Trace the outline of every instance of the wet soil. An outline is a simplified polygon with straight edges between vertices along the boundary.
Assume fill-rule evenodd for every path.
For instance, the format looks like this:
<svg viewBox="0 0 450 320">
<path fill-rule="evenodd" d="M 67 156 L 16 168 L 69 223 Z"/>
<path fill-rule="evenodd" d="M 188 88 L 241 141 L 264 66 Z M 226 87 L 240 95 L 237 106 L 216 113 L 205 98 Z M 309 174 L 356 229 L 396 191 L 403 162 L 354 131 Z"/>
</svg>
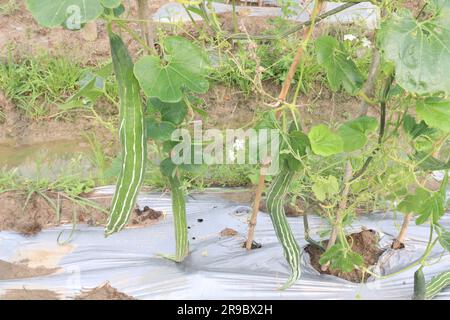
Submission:
<svg viewBox="0 0 450 320">
<path fill-rule="evenodd" d="M 15 191 L 0 194 L 0 231 L 14 231 L 28 236 L 32 236 L 38 233 L 43 229 L 60 225 L 74 223 L 74 214 L 75 212 L 76 223 L 83 223 L 93 226 L 102 226 L 106 224 L 107 220 L 107 214 L 111 201 L 111 196 L 99 196 L 91 194 L 86 195 L 86 199 L 98 206 L 105 209 L 106 212 L 84 205 L 77 204 L 70 200 L 60 197 L 58 200 L 58 194 L 54 193 L 46 193 L 47 196 L 54 204 L 49 203 L 48 200 L 37 194 L 32 195 L 25 208 L 23 208 L 27 197 L 26 193 Z M 162 218 L 162 213 L 149 208 L 139 215 L 135 210 L 130 219 L 129 226 L 143 226 L 155 223 Z M 59 202 L 60 212 L 59 220 L 54 206 Z"/>
<path fill-rule="evenodd" d="M 26 263 L 12 263 L 0 260 L 0 280 L 16 279 L 20 279 L 36 277 L 48 275 L 52 274 L 58 271 L 58 268 L 48 268 L 41 266 L 33 268 L 29 267 Z"/>
<path fill-rule="evenodd" d="M 136 299 L 126 294 L 121 292 L 114 288 L 108 283 L 105 284 L 91 290 L 87 290 L 75 297 L 75 300 L 134 300 Z"/>
<path fill-rule="evenodd" d="M 352 251 L 359 254 L 364 258 L 364 267 L 369 267 L 375 265 L 383 252 L 379 247 L 378 242 L 378 234 L 372 230 L 364 230 L 364 231 L 347 236 L 347 240 L 351 245 Z M 315 246 L 307 245 L 304 250 L 309 254 L 311 264 L 316 270 L 322 274 L 329 274 L 353 282 L 358 283 L 366 281 L 370 275 L 366 274 L 363 275 L 362 271 L 356 269 L 351 272 L 344 272 L 336 270 L 331 270 L 329 267 L 327 271 L 322 271 L 319 261 L 323 251 L 316 247 Z M 323 241 L 321 245 L 326 246 L 329 241 Z"/>
<path fill-rule="evenodd" d="M 48 290 L 32 289 L 28 289 L 22 288 L 24 289 L 10 289 L 6 290 L 6 293 L 0 296 L 0 300 L 59 300 L 59 295 L 55 292 Z"/>
</svg>

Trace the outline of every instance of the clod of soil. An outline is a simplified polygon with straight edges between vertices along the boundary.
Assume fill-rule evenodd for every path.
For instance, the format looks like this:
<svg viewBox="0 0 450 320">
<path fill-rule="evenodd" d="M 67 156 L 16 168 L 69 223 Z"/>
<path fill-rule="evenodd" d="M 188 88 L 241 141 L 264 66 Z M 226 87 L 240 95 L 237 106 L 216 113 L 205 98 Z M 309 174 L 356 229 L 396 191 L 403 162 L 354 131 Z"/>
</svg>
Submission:
<svg viewBox="0 0 450 320">
<path fill-rule="evenodd" d="M 53 291 L 47 290 L 41 290 L 37 289 L 29 290 L 24 288 L 22 289 L 8 289 L 4 295 L 0 296 L 0 300 L 59 300 L 59 295 Z"/>
<path fill-rule="evenodd" d="M 138 208 L 134 210 L 137 216 L 131 220 L 132 224 L 136 225 L 137 224 L 145 224 L 146 221 L 150 220 L 157 220 L 163 216 L 163 212 L 155 210 L 147 206 L 145 206 L 142 210 Z"/>
<path fill-rule="evenodd" d="M 364 231 L 347 236 L 347 240 L 351 245 L 352 251 L 361 255 L 364 260 L 364 266 L 367 267 L 375 265 L 383 251 L 379 248 L 378 243 L 379 240 L 376 232 L 372 230 L 364 230 Z M 322 252 L 319 248 L 311 245 L 306 245 L 305 250 L 309 255 L 311 264 L 316 270 L 322 274 L 327 274 L 336 276 L 349 281 L 359 283 L 366 280 L 371 275 L 367 274 L 363 275 L 362 271 L 356 269 L 350 272 L 344 272 L 336 270 L 332 270 L 329 268 L 325 271 L 321 271 L 321 266 L 319 262 Z M 326 247 L 328 240 L 322 242 L 322 246 Z"/>
<path fill-rule="evenodd" d="M 0 260 L 0 280 L 18 279 L 38 277 L 52 274 L 58 271 L 58 268 L 53 268 L 51 269 L 43 267 L 31 268 L 24 264 L 5 262 L 7 261 Z"/>
<path fill-rule="evenodd" d="M 75 297 L 75 300 L 134 300 L 136 299 L 126 294 L 121 292 L 114 288 L 108 283 L 106 283 L 98 287 L 81 293 Z"/>
<path fill-rule="evenodd" d="M 225 237 L 229 237 L 237 235 L 239 233 L 235 230 L 230 228 L 226 228 L 224 229 L 220 232 L 220 236 Z"/>
<path fill-rule="evenodd" d="M 251 250 L 262 248 L 262 244 L 258 243 L 255 241 L 253 241 L 251 246 Z M 246 248 L 246 242 L 248 241 L 246 241 L 242 244 L 242 248 Z"/>
<path fill-rule="evenodd" d="M 0 193 L 0 231 L 13 231 L 18 232 L 26 236 L 32 236 L 38 233 L 43 229 L 56 226 L 63 224 L 73 223 L 73 212 L 77 212 L 77 223 L 86 223 L 92 226 L 101 226 L 106 224 L 108 215 L 101 211 L 91 207 L 83 207 L 72 202 L 66 199 L 59 199 L 59 205 L 61 213 L 59 222 L 54 208 L 48 201 L 41 196 L 36 194 L 31 196 L 25 209 L 24 205 L 27 195 L 23 192 L 15 191 Z M 130 224 L 137 226 L 145 226 L 154 223 L 162 216 L 162 212 L 145 207 L 143 211 L 139 210 L 132 213 Z M 90 195 L 86 195 L 86 198 L 103 208 L 108 209 L 111 203 L 111 197 L 97 197 Z M 45 195 L 56 204 L 58 200 L 56 194 L 50 192 Z"/>
</svg>

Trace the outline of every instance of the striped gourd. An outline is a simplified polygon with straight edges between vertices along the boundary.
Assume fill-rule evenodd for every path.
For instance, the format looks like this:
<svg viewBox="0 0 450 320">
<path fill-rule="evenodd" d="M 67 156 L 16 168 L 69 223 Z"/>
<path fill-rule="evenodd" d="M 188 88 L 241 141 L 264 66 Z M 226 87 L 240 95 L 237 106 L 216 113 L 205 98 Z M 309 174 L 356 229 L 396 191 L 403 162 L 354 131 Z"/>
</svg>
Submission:
<svg viewBox="0 0 450 320">
<path fill-rule="evenodd" d="M 442 290 L 446 287 L 450 285 L 450 270 L 445 272 L 444 272 L 434 277 L 426 286 L 426 299 L 432 299 Z"/>
<path fill-rule="evenodd" d="M 420 267 L 414 274 L 414 291 L 413 300 L 424 300 L 426 297 L 426 290 L 425 277 L 423 271 L 423 267 Z"/>
<path fill-rule="evenodd" d="M 290 171 L 286 168 L 283 168 L 273 181 L 267 196 L 267 206 L 277 237 L 282 245 L 285 257 L 291 269 L 291 275 L 286 284 L 281 289 L 285 289 L 294 284 L 300 276 L 300 262 L 301 252 L 298 244 L 295 239 L 285 214 L 284 207 L 284 200 L 285 196 L 294 176 L 294 172 Z"/>
<path fill-rule="evenodd" d="M 125 226 L 129 219 L 132 210 L 135 204 L 137 197 L 143 178 L 146 160 L 146 137 L 143 106 L 140 95 L 140 89 L 139 84 L 133 73 L 133 63 L 127 48 L 119 36 L 109 31 L 112 60 L 117 81 L 120 101 L 120 127 L 119 132 L 122 149 L 123 159 L 121 171 L 117 181 L 116 190 L 113 198 L 110 215 L 105 232 L 106 236 L 121 230 Z"/>
<path fill-rule="evenodd" d="M 179 179 L 177 175 L 168 177 L 172 195 L 172 208 L 174 221 L 176 244 L 176 254 L 174 260 L 180 263 L 187 256 L 189 252 L 189 248 L 187 226 L 186 211 L 185 200 L 185 196 Z"/>
</svg>

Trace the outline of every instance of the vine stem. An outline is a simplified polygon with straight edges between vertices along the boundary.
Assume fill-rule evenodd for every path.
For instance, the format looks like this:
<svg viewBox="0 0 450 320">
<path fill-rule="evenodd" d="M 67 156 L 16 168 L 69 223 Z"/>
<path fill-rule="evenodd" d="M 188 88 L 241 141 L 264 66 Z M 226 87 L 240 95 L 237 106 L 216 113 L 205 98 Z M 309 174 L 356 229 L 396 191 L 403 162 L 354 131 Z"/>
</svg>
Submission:
<svg viewBox="0 0 450 320">
<path fill-rule="evenodd" d="M 344 213 L 347 207 L 347 202 L 348 196 L 350 189 L 350 181 L 353 173 L 353 169 L 350 160 L 346 160 L 346 165 L 345 172 L 343 180 L 344 186 L 336 215 L 336 220 L 333 226 L 328 243 L 327 242 L 326 250 L 329 250 L 336 242 L 339 231 L 342 225 L 342 220 L 344 216 Z M 329 262 L 321 266 L 321 271 L 326 271 L 329 267 L 330 263 Z"/>
<path fill-rule="evenodd" d="M 304 33 L 305 38 L 299 46 L 293 61 L 288 72 L 288 74 L 284 82 L 278 98 L 278 106 L 285 101 L 294 76 L 297 70 L 298 65 L 305 49 L 313 32 L 317 17 L 323 6 L 323 0 L 315 0 L 314 8 L 311 17 L 311 23 Z M 264 166 L 260 170 L 260 174 L 258 184 L 255 193 L 255 199 L 253 205 L 251 218 L 249 222 L 249 226 L 246 245 L 246 249 L 251 249 L 251 244 L 253 243 L 254 235 L 254 231 L 257 221 L 257 215 L 259 211 L 259 208 L 265 183 Z M 279 118 L 281 113 L 281 109 L 276 110 L 276 117 Z"/>
<path fill-rule="evenodd" d="M 404 242 L 405 236 L 406 236 L 409 224 L 410 221 L 413 215 L 412 213 L 409 213 L 404 215 L 402 226 L 398 235 L 391 245 L 392 249 L 396 250 L 401 248 Z"/>
<path fill-rule="evenodd" d="M 259 212 L 259 208 L 261 200 L 263 189 L 264 189 L 265 175 L 263 175 L 263 170 L 260 171 L 260 172 L 258 184 L 255 193 L 255 198 L 252 209 L 252 214 L 250 219 L 249 222 L 248 234 L 246 244 L 246 249 L 251 251 L 253 242 L 255 229 L 257 222 L 257 217 Z"/>
<path fill-rule="evenodd" d="M 149 50 L 148 54 L 157 54 L 154 44 L 154 40 L 149 28 L 148 15 L 148 0 L 137 0 L 138 10 L 138 18 L 140 21 L 140 26 L 142 37 L 144 40 L 146 44 L 146 50 Z"/>
</svg>

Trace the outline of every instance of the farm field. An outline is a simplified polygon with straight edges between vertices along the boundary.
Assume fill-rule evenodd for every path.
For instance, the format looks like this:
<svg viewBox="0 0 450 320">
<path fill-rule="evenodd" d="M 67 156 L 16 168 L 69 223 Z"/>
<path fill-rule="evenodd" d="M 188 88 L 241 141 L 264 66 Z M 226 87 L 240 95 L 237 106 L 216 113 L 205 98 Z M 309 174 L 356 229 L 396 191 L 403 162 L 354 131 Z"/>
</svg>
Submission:
<svg viewBox="0 0 450 320">
<path fill-rule="evenodd" d="M 33 0 L 0 0 L 0 300 L 28 300 L 240 299 L 450 300 L 450 207 L 448 181 L 450 165 L 450 29 L 450 0 L 298 1 Z"/>
</svg>

